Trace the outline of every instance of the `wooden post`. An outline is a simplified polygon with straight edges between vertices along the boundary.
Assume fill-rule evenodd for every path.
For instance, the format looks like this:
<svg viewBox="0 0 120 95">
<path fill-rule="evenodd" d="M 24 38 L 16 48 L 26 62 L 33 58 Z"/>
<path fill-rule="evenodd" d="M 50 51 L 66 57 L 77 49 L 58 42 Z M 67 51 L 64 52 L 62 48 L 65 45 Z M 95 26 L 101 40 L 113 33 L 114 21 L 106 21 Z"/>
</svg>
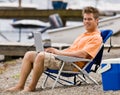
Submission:
<svg viewBox="0 0 120 95">
<path fill-rule="evenodd" d="M 19 8 L 22 8 L 21 4 L 21 0 L 19 0 Z"/>
</svg>

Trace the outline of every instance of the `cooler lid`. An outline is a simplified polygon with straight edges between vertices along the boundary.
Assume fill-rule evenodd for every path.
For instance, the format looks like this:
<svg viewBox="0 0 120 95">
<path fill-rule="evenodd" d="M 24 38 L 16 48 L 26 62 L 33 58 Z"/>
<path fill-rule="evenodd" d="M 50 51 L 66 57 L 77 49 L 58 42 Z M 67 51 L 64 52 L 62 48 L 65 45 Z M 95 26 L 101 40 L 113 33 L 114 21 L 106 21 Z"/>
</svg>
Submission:
<svg viewBox="0 0 120 95">
<path fill-rule="evenodd" d="M 108 59 L 102 60 L 101 64 L 106 64 L 104 63 L 109 64 L 117 64 L 115 63 L 120 64 L 120 58 L 110 58 L 112 59 Z"/>
</svg>

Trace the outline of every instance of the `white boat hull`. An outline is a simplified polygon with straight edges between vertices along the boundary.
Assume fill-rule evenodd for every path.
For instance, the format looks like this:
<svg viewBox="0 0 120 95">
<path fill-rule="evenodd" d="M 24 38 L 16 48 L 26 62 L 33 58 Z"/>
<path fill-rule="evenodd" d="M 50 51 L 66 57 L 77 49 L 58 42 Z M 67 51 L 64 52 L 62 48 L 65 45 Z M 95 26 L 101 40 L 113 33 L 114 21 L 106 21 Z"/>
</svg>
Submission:
<svg viewBox="0 0 120 95">
<path fill-rule="evenodd" d="M 59 43 L 66 43 L 70 44 L 74 41 L 77 36 L 84 32 L 85 32 L 84 25 L 82 24 L 80 25 L 75 26 L 71 26 L 55 29 L 51 30 L 47 30 L 47 32 L 52 42 Z M 113 30 L 113 34 L 117 34 L 115 33 L 119 32 L 120 28 L 120 15 L 117 15 L 117 16 L 105 18 L 100 20 L 99 25 L 100 26 L 98 26 L 100 30 L 105 29 L 111 29 Z"/>
</svg>

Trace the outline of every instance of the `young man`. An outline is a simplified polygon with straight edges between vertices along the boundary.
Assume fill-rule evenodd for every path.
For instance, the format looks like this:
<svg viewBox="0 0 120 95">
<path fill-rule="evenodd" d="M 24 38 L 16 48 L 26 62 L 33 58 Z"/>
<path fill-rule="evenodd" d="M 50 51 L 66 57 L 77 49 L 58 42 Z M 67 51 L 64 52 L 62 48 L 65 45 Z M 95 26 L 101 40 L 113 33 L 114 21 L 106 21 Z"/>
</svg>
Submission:
<svg viewBox="0 0 120 95">
<path fill-rule="evenodd" d="M 43 52 L 37 53 L 34 51 L 30 51 L 26 53 L 24 57 L 22 62 L 22 66 L 21 70 L 20 77 L 19 81 L 17 85 L 11 88 L 7 89 L 7 91 L 17 91 L 21 90 L 26 91 L 35 91 L 37 83 L 39 79 L 42 74 L 47 68 L 58 69 L 60 68 L 61 62 L 60 60 L 55 59 L 54 54 L 61 55 L 76 57 L 88 58 L 90 59 L 94 58 L 96 54 L 99 49 L 102 42 L 102 38 L 100 34 L 100 32 L 97 26 L 98 26 L 99 15 L 99 11 L 95 8 L 91 7 L 87 7 L 83 9 L 83 21 L 86 31 L 82 35 L 78 36 L 78 37 L 70 47 L 64 50 L 58 50 L 54 48 L 48 48 Z M 26 80 L 31 71 L 32 70 L 33 70 L 32 77 L 32 79 L 28 87 L 24 87 Z M 64 68 L 64 70 L 75 70 L 75 68 L 68 64 L 66 64 Z M 81 62 L 77 62 L 76 64 L 82 68 L 83 66 L 84 68 L 85 63 Z"/>
</svg>

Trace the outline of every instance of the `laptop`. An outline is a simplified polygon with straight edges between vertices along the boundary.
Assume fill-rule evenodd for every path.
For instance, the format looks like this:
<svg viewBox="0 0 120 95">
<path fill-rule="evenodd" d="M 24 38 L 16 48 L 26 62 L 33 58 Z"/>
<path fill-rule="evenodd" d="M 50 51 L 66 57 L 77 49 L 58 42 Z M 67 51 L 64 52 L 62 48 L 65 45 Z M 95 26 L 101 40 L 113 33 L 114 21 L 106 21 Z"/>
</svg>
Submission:
<svg viewBox="0 0 120 95">
<path fill-rule="evenodd" d="M 34 40 L 36 51 L 39 52 L 44 51 L 44 49 L 43 45 L 41 32 L 36 32 L 38 31 L 34 32 Z"/>
</svg>

